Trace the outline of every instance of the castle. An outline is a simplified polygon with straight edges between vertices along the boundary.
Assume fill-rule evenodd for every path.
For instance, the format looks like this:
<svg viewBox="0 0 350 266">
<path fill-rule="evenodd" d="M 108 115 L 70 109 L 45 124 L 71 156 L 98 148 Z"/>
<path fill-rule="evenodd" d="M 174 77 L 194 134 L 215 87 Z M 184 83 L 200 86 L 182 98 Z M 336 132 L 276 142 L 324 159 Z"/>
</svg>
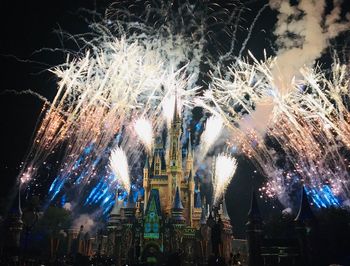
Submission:
<svg viewBox="0 0 350 266">
<path fill-rule="evenodd" d="M 169 149 L 166 151 L 160 137 L 156 142 L 152 155 L 147 157 L 143 169 L 143 183 L 144 195 L 135 200 L 131 189 L 126 203 L 119 201 L 117 194 L 115 204 L 111 211 L 107 227 L 108 234 L 107 255 L 116 259 L 117 265 L 142 263 L 155 264 L 165 263 L 172 258 L 172 263 L 176 263 L 174 258 L 181 260 L 181 265 L 196 265 L 207 264 L 209 256 L 213 256 L 228 260 L 231 252 L 232 233 L 230 221 L 224 201 L 219 207 L 213 207 L 211 212 L 205 205 L 201 196 L 199 184 L 195 182 L 193 172 L 194 154 L 190 139 L 186 148 L 186 154 L 183 159 L 181 137 L 182 132 L 181 127 L 182 122 L 177 110 L 176 103 L 172 122 L 168 134 Z"/>
</svg>

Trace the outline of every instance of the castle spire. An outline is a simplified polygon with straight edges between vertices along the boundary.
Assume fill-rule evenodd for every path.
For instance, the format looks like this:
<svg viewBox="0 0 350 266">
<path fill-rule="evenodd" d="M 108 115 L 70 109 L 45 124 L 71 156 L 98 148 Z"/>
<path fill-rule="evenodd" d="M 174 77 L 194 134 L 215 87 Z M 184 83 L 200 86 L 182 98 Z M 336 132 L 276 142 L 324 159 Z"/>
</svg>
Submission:
<svg viewBox="0 0 350 266">
<path fill-rule="evenodd" d="M 144 169 L 149 169 L 150 165 L 149 164 L 149 160 L 148 155 L 146 155 L 145 164 L 144 165 Z"/>
<path fill-rule="evenodd" d="M 191 156 L 192 158 L 193 154 L 191 139 L 191 132 L 189 132 L 189 135 L 187 149 L 187 157 Z"/>
<path fill-rule="evenodd" d="M 177 121 L 178 121 L 180 117 L 178 113 L 177 100 L 177 89 L 175 89 L 175 97 L 174 106 L 173 117 L 173 121 L 172 121 L 174 125 Z"/>
<path fill-rule="evenodd" d="M 248 223 L 253 222 L 261 222 L 262 219 L 261 218 L 260 211 L 257 203 L 256 194 L 254 190 L 252 192 L 251 200 L 251 204 L 250 209 L 248 213 Z"/>
<path fill-rule="evenodd" d="M 129 209 L 135 208 L 135 203 L 133 193 L 133 191 L 131 187 L 130 189 L 127 202 L 126 208 L 131 208 Z"/>
<path fill-rule="evenodd" d="M 203 225 L 205 225 L 207 223 L 206 214 L 205 208 L 203 205 L 201 212 L 200 224 Z"/>
<path fill-rule="evenodd" d="M 179 187 L 176 187 L 176 191 L 174 200 L 173 205 L 173 210 L 182 210 L 184 209 L 181 201 L 180 192 Z"/>
<path fill-rule="evenodd" d="M 174 200 L 172 210 L 172 218 L 175 222 L 176 223 L 182 224 L 185 223 L 185 219 L 183 215 L 183 211 L 184 209 L 181 200 L 179 187 L 176 187 L 176 191 Z"/>
<path fill-rule="evenodd" d="M 188 181 L 190 182 L 194 182 L 192 171 L 192 169 L 190 169 L 188 177 Z"/>
<path fill-rule="evenodd" d="M 248 258 L 248 266 L 258 266 L 263 264 L 262 259 L 261 253 L 262 237 L 262 221 L 260 213 L 257 202 L 255 191 L 253 190 L 252 192 L 251 205 L 250 209 L 248 213 L 248 221 L 246 224 L 247 243 L 249 260 Z"/>
<path fill-rule="evenodd" d="M 191 141 L 191 134 L 189 131 L 189 136 L 188 140 L 186 154 L 187 152 L 186 158 L 185 173 L 186 177 L 188 174 L 189 178 L 192 174 L 193 170 L 193 151 Z"/>
<path fill-rule="evenodd" d="M 296 218 L 295 219 L 296 222 L 300 222 L 302 223 L 306 221 L 310 221 L 315 219 L 314 215 L 312 211 L 308 200 L 306 191 L 304 185 L 302 189 L 302 194 L 300 206 L 299 211 Z"/>
<path fill-rule="evenodd" d="M 119 201 L 118 197 L 118 195 L 119 197 L 118 192 L 116 192 L 115 201 L 115 203 L 113 207 L 111 212 L 110 213 L 110 217 L 113 216 L 120 216 L 120 210 L 122 206 Z"/>
<path fill-rule="evenodd" d="M 195 201 L 194 208 L 202 208 L 201 197 L 201 196 L 200 192 L 196 192 L 195 195 Z"/>
<path fill-rule="evenodd" d="M 229 217 L 227 209 L 226 204 L 225 196 L 223 196 L 222 212 L 223 218 L 229 220 L 230 220 L 230 217 Z"/>
<path fill-rule="evenodd" d="M 135 219 L 136 205 L 133 194 L 132 188 L 130 188 L 130 189 L 126 206 L 124 209 L 124 214 L 125 218 L 131 221 Z"/>
</svg>

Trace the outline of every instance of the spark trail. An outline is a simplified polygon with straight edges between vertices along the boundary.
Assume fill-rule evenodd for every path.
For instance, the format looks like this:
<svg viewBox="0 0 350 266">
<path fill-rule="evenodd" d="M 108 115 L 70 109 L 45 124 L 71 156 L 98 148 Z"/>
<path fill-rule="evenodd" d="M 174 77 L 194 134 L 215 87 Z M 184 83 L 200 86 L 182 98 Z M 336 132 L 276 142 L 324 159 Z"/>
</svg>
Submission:
<svg viewBox="0 0 350 266">
<path fill-rule="evenodd" d="M 134 126 L 136 133 L 140 139 L 147 149 L 147 150 L 149 154 L 152 152 L 153 138 L 153 132 L 152 125 L 150 121 L 142 118 L 136 120 Z"/>
<path fill-rule="evenodd" d="M 110 159 L 110 163 L 109 165 L 113 172 L 115 176 L 121 180 L 121 183 L 124 187 L 126 191 L 130 191 L 130 183 L 129 170 L 129 166 L 126 154 L 125 153 L 120 147 L 116 147 L 111 153 Z"/>
</svg>

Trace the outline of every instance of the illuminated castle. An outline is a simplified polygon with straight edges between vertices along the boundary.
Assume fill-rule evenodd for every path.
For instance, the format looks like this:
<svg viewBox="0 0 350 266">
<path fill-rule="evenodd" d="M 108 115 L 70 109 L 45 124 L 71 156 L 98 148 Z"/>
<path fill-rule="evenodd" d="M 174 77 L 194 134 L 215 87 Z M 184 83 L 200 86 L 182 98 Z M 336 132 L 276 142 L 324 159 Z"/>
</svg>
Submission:
<svg viewBox="0 0 350 266">
<path fill-rule="evenodd" d="M 201 196 L 199 184 L 195 183 L 193 172 L 194 155 L 190 139 L 186 148 L 186 154 L 183 159 L 181 137 L 182 132 L 181 127 L 182 122 L 177 110 L 175 101 L 175 110 L 168 136 L 169 149 L 167 153 L 161 138 L 157 139 L 153 154 L 146 159 L 143 172 L 143 180 L 144 196 L 135 200 L 131 190 L 126 204 L 116 198 L 116 202 L 110 214 L 108 225 L 107 255 L 116 259 L 117 265 L 142 263 L 159 264 L 175 258 L 180 259 L 182 265 L 207 264 L 209 256 L 213 255 L 228 260 L 231 250 L 232 233 L 230 221 L 224 201 L 220 208 L 213 208 L 213 212 L 206 208 Z"/>
</svg>

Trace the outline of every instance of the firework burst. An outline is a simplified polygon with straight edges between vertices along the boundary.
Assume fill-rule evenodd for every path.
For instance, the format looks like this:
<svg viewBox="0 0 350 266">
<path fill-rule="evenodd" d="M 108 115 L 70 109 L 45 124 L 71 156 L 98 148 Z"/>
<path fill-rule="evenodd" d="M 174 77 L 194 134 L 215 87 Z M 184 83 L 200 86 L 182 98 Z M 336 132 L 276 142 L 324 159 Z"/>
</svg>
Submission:
<svg viewBox="0 0 350 266">
<path fill-rule="evenodd" d="M 219 154 L 215 159 L 214 164 L 215 164 L 214 168 L 213 181 L 213 195 L 214 193 L 213 202 L 215 206 L 221 198 L 225 192 L 226 189 L 233 177 L 237 168 L 237 164 L 236 159 L 226 154 Z"/>
</svg>

